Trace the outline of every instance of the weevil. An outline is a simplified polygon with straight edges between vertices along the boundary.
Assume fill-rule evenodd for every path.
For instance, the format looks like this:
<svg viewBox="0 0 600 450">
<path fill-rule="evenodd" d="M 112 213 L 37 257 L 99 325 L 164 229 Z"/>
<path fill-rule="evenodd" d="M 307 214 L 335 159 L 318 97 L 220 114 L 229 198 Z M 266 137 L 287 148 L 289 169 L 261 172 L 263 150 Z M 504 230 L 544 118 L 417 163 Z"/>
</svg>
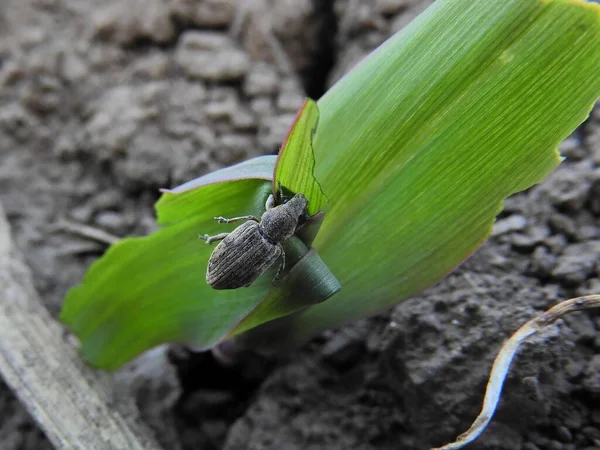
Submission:
<svg viewBox="0 0 600 450">
<path fill-rule="evenodd" d="M 270 195 L 266 203 L 266 212 L 259 218 L 252 216 L 244 216 L 227 219 L 223 217 L 214 217 L 220 223 L 230 223 L 247 220 L 230 233 L 222 233 L 212 236 L 204 235 L 205 242 L 209 244 L 216 241 L 220 241 L 210 256 L 206 276 L 207 283 L 214 289 L 233 289 L 249 286 L 281 257 L 281 263 L 274 280 L 278 279 L 285 265 L 285 254 L 283 249 L 282 242 L 291 237 L 295 233 L 301 218 L 306 216 L 306 207 L 309 201 L 301 194 L 298 194 L 282 205 L 274 206 L 274 196 Z"/>
</svg>

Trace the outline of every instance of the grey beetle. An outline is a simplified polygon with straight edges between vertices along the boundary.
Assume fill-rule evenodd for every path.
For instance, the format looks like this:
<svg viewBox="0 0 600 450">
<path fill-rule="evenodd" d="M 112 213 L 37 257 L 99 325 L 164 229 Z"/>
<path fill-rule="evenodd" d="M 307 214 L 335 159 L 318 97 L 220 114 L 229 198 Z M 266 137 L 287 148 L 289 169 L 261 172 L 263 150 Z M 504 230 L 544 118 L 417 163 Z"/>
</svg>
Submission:
<svg viewBox="0 0 600 450">
<path fill-rule="evenodd" d="M 297 194 L 287 202 L 274 207 L 274 196 L 270 195 L 266 203 L 266 211 L 262 216 L 260 220 L 253 216 L 244 216 L 228 219 L 221 217 L 214 217 L 220 223 L 230 223 L 243 220 L 248 220 L 230 233 L 222 233 L 212 236 L 204 235 L 207 244 L 217 241 L 221 241 L 214 250 L 209 259 L 206 277 L 207 282 L 213 289 L 234 289 L 248 286 L 276 262 L 281 255 L 282 261 L 274 281 L 278 278 L 285 265 L 285 254 L 281 243 L 292 236 L 296 231 L 300 218 L 306 215 L 306 208 L 308 201 L 302 194 Z"/>
</svg>

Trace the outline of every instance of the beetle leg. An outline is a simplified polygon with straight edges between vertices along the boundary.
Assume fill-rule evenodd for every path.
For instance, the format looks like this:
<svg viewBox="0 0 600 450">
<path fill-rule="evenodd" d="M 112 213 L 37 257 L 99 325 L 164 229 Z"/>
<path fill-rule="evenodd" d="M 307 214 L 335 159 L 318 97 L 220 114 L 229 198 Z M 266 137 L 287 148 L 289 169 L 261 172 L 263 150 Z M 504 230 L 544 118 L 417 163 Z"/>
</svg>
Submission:
<svg viewBox="0 0 600 450">
<path fill-rule="evenodd" d="M 280 249 L 282 261 L 279 267 L 275 277 L 273 281 L 274 282 L 278 281 L 279 277 L 280 277 L 282 272 L 285 267 L 285 254 L 282 244 L 277 244 Z"/>
<path fill-rule="evenodd" d="M 250 220 L 258 222 L 260 222 L 261 221 L 257 218 L 253 216 L 249 215 L 250 216 L 243 216 L 231 218 L 218 217 L 214 217 L 214 220 L 218 221 L 220 223 L 231 223 L 244 220 Z"/>
<path fill-rule="evenodd" d="M 219 233 L 219 234 L 212 236 L 210 236 L 206 234 L 204 235 L 200 235 L 201 238 L 205 240 L 207 244 L 211 244 L 213 242 L 221 240 L 228 236 L 231 233 Z"/>
</svg>

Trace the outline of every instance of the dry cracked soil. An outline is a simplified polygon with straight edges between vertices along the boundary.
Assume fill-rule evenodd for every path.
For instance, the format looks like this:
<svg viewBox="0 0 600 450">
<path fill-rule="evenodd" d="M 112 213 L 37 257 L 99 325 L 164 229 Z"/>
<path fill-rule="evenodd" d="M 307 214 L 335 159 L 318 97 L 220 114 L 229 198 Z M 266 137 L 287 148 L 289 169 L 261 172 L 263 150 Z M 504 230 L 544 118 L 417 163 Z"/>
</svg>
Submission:
<svg viewBox="0 0 600 450">
<path fill-rule="evenodd" d="M 318 97 L 358 61 L 432 2 L 415 0 L 130 0 L 4 0 L 0 5 L 0 197 L 10 221 L 14 237 L 34 275 L 36 287 L 53 315 L 57 315 L 66 290 L 80 281 L 86 269 L 106 248 L 102 243 L 59 229 L 63 222 L 89 225 L 121 237 L 153 231 L 153 204 L 161 187 L 168 187 L 250 157 L 275 152 L 304 96 Z M 430 289 L 385 313 L 324 334 L 276 362 L 252 357 L 240 372 L 221 367 L 210 356 L 175 347 L 155 349 L 115 375 L 136 398 L 142 414 L 166 449 L 239 450 L 348 450 L 422 449 L 452 440 L 477 414 L 492 359 L 502 342 L 523 322 L 560 300 L 577 295 L 600 292 L 600 106 L 560 147 L 567 159 L 544 183 L 508 199 L 490 240 L 463 265 Z M 588 450 L 600 448 L 600 314 L 578 312 L 535 338 L 518 354 L 493 424 L 470 449 L 519 450 Z M 52 447 L 6 386 L 0 381 L 0 447 L 4 450 L 42 450 Z"/>
</svg>

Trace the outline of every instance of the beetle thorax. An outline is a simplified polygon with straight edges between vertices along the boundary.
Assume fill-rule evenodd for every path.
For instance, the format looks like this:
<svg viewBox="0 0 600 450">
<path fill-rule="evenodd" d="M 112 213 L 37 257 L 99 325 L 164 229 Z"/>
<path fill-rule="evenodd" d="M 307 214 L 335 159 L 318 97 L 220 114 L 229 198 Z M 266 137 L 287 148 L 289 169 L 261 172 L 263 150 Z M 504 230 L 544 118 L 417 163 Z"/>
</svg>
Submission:
<svg viewBox="0 0 600 450">
<path fill-rule="evenodd" d="M 273 243 L 277 243 L 285 240 L 289 238 L 294 234 L 300 218 L 305 212 L 307 201 L 303 194 L 298 194 L 286 203 L 275 207 L 267 211 L 262 215 L 259 227 L 266 239 Z"/>
</svg>

